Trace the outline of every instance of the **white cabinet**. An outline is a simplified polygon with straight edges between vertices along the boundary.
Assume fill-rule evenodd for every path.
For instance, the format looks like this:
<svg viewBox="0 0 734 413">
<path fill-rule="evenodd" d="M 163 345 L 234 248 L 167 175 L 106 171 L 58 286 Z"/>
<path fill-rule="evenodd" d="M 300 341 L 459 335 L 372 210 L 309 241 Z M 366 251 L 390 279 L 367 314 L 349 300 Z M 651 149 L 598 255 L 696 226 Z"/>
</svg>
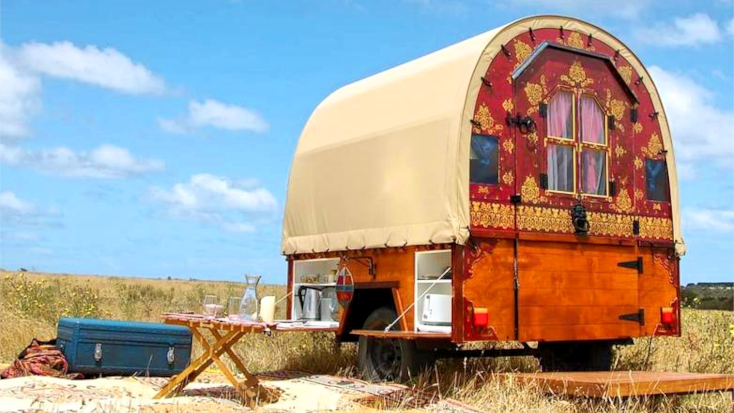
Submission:
<svg viewBox="0 0 734 413">
<path fill-rule="evenodd" d="M 293 273 L 292 319 L 297 320 L 301 318 L 302 314 L 302 309 L 300 300 L 298 294 L 301 286 L 309 286 L 318 288 L 321 292 L 322 298 L 329 298 L 333 300 L 333 305 L 336 306 L 335 285 L 336 287 L 336 272 L 338 268 L 339 258 L 323 258 L 325 259 L 295 260 L 293 263 Z"/>
<path fill-rule="evenodd" d="M 439 332 L 446 333 L 451 331 L 451 301 L 452 297 L 451 270 L 451 250 L 435 250 L 431 251 L 421 251 L 415 253 L 415 287 L 414 296 L 416 300 L 414 308 L 415 331 Z"/>
</svg>

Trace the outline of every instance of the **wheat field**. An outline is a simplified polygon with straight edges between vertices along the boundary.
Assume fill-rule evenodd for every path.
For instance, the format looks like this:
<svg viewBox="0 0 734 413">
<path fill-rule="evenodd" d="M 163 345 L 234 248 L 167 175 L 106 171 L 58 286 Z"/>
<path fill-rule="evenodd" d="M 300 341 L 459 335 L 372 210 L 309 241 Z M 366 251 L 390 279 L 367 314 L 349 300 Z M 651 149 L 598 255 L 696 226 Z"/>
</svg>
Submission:
<svg viewBox="0 0 734 413">
<path fill-rule="evenodd" d="M 215 294 L 223 304 L 229 297 L 242 295 L 244 284 L 231 282 L 171 280 L 0 271 L 0 362 L 9 363 L 34 338 L 45 339 L 54 338 L 58 317 L 73 316 L 145 321 L 159 321 L 160 313 L 180 310 L 199 311 L 204 294 Z M 732 412 L 732 393 L 716 393 L 701 395 L 616 399 L 592 399 L 545 395 L 532 386 L 517 386 L 510 380 L 500 380 L 493 377 L 493 373 L 520 371 L 525 372 L 538 371 L 538 362 L 530 357 L 490 359 L 442 360 L 411 383 L 419 389 L 437 392 L 444 397 L 450 397 L 491 412 L 604 412 Z M 620 347 L 615 350 L 615 370 L 679 371 L 734 374 L 734 312 L 683 309 L 683 337 L 635 340 L 635 345 Z M 288 333 L 270 337 L 257 335 L 246 336 L 235 348 L 254 372 L 284 369 L 343 375 L 355 375 L 356 347 L 348 343 L 336 348 L 329 333 Z M 259 291 L 260 296 L 273 295 L 279 298 L 285 294 L 285 286 L 263 285 Z M 276 306 L 276 318 L 285 317 L 285 300 Z"/>
</svg>

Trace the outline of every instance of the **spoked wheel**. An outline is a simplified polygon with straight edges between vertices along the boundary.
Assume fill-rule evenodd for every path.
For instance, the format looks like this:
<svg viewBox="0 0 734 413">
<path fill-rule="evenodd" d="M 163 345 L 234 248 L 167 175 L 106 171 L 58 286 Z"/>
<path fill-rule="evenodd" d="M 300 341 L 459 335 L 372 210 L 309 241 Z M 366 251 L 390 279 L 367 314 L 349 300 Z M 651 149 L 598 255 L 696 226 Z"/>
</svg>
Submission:
<svg viewBox="0 0 734 413">
<path fill-rule="evenodd" d="M 415 342 L 411 340 L 391 339 L 384 339 L 368 337 L 360 337 L 358 352 L 358 365 L 364 379 L 371 381 L 406 381 L 418 374 L 420 370 L 433 362 L 434 358 L 431 352 L 417 349 Z M 368 330 L 383 330 L 397 318 L 395 311 L 387 307 L 383 307 L 374 311 L 367 319 L 364 324 L 363 329 Z"/>
</svg>

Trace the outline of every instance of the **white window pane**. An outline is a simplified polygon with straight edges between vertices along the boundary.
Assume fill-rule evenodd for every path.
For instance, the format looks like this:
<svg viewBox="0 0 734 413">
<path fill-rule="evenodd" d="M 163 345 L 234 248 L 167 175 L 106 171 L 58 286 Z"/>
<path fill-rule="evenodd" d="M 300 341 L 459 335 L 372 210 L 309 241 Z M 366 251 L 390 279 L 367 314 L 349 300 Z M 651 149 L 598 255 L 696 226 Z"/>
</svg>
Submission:
<svg viewBox="0 0 734 413">
<path fill-rule="evenodd" d="M 586 97 L 582 97 L 580 101 L 581 113 L 581 135 L 584 142 L 600 144 L 605 144 L 604 129 L 604 125 L 605 117 L 601 109 L 594 98 Z"/>
<path fill-rule="evenodd" d="M 599 195 L 603 196 L 607 195 L 606 172 L 606 151 L 584 150 L 581 157 L 581 191 L 586 194 Z"/>
<path fill-rule="evenodd" d="M 550 144 L 547 149 L 547 153 L 548 189 L 553 191 L 574 192 L 574 149 L 569 146 Z"/>
<path fill-rule="evenodd" d="M 568 92 L 559 92 L 554 95 L 550 102 L 548 110 L 548 135 L 551 136 L 569 139 L 573 139 L 573 95 Z"/>
</svg>

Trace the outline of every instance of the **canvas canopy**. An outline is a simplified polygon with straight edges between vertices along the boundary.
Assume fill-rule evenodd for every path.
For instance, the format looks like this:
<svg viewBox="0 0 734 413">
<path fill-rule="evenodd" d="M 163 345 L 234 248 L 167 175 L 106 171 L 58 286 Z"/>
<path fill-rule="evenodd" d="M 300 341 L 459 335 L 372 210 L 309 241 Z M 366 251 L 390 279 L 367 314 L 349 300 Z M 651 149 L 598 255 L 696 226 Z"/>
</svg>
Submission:
<svg viewBox="0 0 734 413">
<path fill-rule="evenodd" d="M 297 147 L 290 175 L 284 219 L 282 249 L 285 254 L 304 253 L 440 243 L 464 243 L 469 235 L 469 148 L 473 110 L 483 75 L 503 44 L 528 29 L 561 28 L 586 32 L 620 52 L 643 78 L 659 116 L 664 146 L 667 150 L 676 251 L 682 255 L 685 251 L 680 229 L 677 180 L 671 136 L 659 96 L 649 74 L 636 56 L 616 38 L 599 28 L 572 18 L 556 16 L 536 16 L 521 19 L 407 63 L 343 87 L 330 95 L 317 107 L 305 126 Z"/>
</svg>

